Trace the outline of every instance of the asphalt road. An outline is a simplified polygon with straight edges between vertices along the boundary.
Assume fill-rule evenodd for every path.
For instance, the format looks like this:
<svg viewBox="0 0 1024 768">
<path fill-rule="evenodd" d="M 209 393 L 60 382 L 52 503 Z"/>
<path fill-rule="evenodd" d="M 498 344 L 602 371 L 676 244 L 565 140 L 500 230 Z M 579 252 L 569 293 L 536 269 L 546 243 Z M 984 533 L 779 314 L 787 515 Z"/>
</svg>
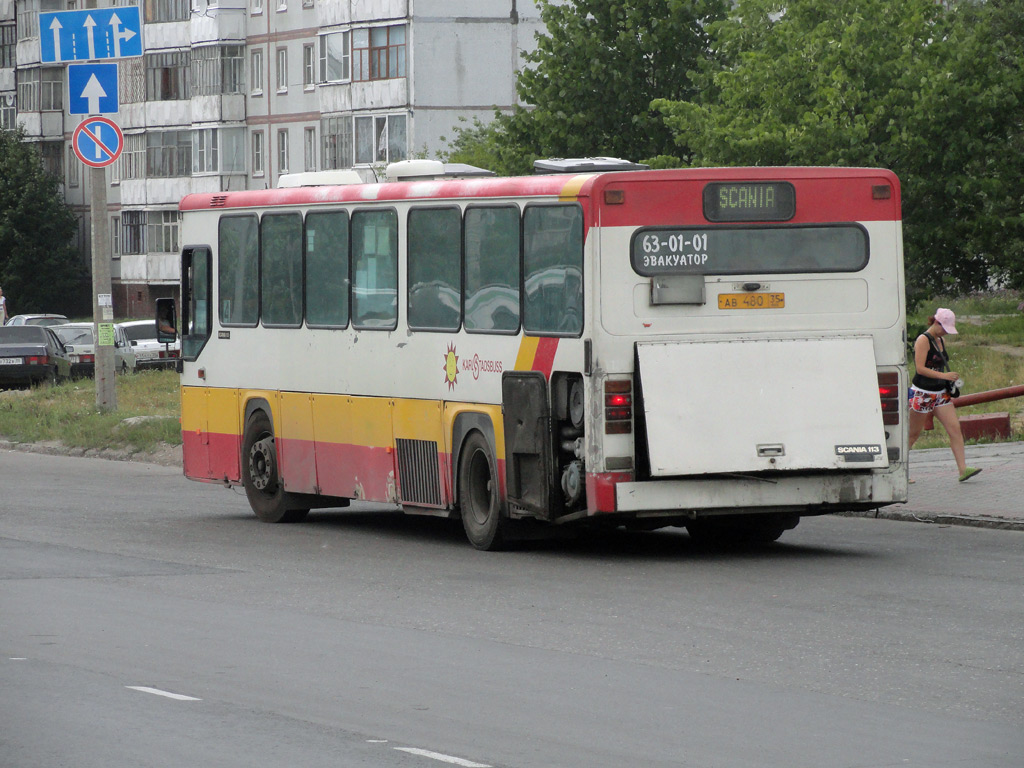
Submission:
<svg viewBox="0 0 1024 768">
<path fill-rule="evenodd" d="M 529 768 L 651 766 L 794 768 L 889 766 L 1013 768 L 1024 764 L 1024 533 L 852 518 L 807 519 L 774 546 L 726 554 L 697 550 L 682 531 L 604 534 L 536 544 L 512 553 L 477 553 L 447 521 L 405 517 L 383 508 L 313 513 L 305 524 L 277 527 L 256 522 L 240 493 L 184 480 L 178 470 L 141 464 L 4 452 L 0 454 L 0 768 L 115 766 L 483 766 Z"/>
</svg>

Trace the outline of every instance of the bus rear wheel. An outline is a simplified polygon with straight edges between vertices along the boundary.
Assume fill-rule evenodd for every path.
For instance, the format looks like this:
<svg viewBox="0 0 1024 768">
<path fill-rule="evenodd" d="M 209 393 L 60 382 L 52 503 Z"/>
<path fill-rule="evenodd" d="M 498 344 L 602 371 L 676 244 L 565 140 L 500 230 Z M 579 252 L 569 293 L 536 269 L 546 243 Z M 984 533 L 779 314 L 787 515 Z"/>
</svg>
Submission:
<svg viewBox="0 0 1024 768">
<path fill-rule="evenodd" d="M 297 506 L 294 499 L 285 491 L 279 475 L 275 439 L 270 421 L 264 412 L 258 411 L 249 419 L 244 432 L 242 454 L 242 479 L 251 508 L 261 521 L 273 523 L 287 523 L 301 521 L 308 513 L 310 508 Z"/>
<path fill-rule="evenodd" d="M 478 432 L 474 432 L 467 439 L 462 449 L 459 460 L 458 488 L 462 522 L 468 539 L 475 548 L 482 550 L 499 550 L 505 546 L 507 521 L 501 514 L 496 465 L 486 439 Z"/>
<path fill-rule="evenodd" d="M 691 539 L 700 546 L 722 547 L 767 544 L 777 541 L 785 531 L 794 528 L 799 520 L 798 516 L 786 514 L 755 514 L 702 518 L 688 522 L 685 527 Z"/>
</svg>

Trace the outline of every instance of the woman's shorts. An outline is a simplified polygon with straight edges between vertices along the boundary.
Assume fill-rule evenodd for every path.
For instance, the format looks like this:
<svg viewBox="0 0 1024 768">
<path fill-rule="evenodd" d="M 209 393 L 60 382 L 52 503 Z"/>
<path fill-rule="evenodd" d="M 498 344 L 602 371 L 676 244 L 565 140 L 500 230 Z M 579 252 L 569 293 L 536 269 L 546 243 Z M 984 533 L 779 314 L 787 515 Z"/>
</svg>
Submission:
<svg viewBox="0 0 1024 768">
<path fill-rule="evenodd" d="M 947 391 L 933 392 L 919 389 L 911 385 L 910 390 L 910 407 L 913 411 L 925 414 L 930 413 L 937 407 L 943 406 L 952 402 L 950 395 Z"/>
</svg>

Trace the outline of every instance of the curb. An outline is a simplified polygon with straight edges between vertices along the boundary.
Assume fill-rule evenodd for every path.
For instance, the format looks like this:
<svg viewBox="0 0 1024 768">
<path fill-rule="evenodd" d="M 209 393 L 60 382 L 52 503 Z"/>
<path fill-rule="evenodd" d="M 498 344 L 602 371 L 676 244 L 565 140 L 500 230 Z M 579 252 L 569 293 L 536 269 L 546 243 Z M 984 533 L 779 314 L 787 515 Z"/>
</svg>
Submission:
<svg viewBox="0 0 1024 768">
<path fill-rule="evenodd" d="M 957 526 L 983 528 L 997 530 L 1024 531 L 1024 520 L 991 517 L 973 516 L 967 516 L 906 509 L 878 509 L 867 512 L 838 512 L 836 516 L 933 524 L 944 526 Z"/>
</svg>

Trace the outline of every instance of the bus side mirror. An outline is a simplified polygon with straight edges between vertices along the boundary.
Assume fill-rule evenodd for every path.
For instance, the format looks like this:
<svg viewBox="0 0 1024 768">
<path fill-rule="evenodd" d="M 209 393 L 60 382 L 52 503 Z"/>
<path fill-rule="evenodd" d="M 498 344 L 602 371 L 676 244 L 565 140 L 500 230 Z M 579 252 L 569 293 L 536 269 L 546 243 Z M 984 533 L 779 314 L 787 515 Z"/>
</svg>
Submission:
<svg viewBox="0 0 1024 768">
<path fill-rule="evenodd" d="M 176 329 L 177 323 L 175 301 L 173 298 L 158 298 L 156 301 L 156 316 L 157 338 L 158 342 L 163 343 L 172 343 L 176 341 L 177 337 L 177 333 Z"/>
</svg>

